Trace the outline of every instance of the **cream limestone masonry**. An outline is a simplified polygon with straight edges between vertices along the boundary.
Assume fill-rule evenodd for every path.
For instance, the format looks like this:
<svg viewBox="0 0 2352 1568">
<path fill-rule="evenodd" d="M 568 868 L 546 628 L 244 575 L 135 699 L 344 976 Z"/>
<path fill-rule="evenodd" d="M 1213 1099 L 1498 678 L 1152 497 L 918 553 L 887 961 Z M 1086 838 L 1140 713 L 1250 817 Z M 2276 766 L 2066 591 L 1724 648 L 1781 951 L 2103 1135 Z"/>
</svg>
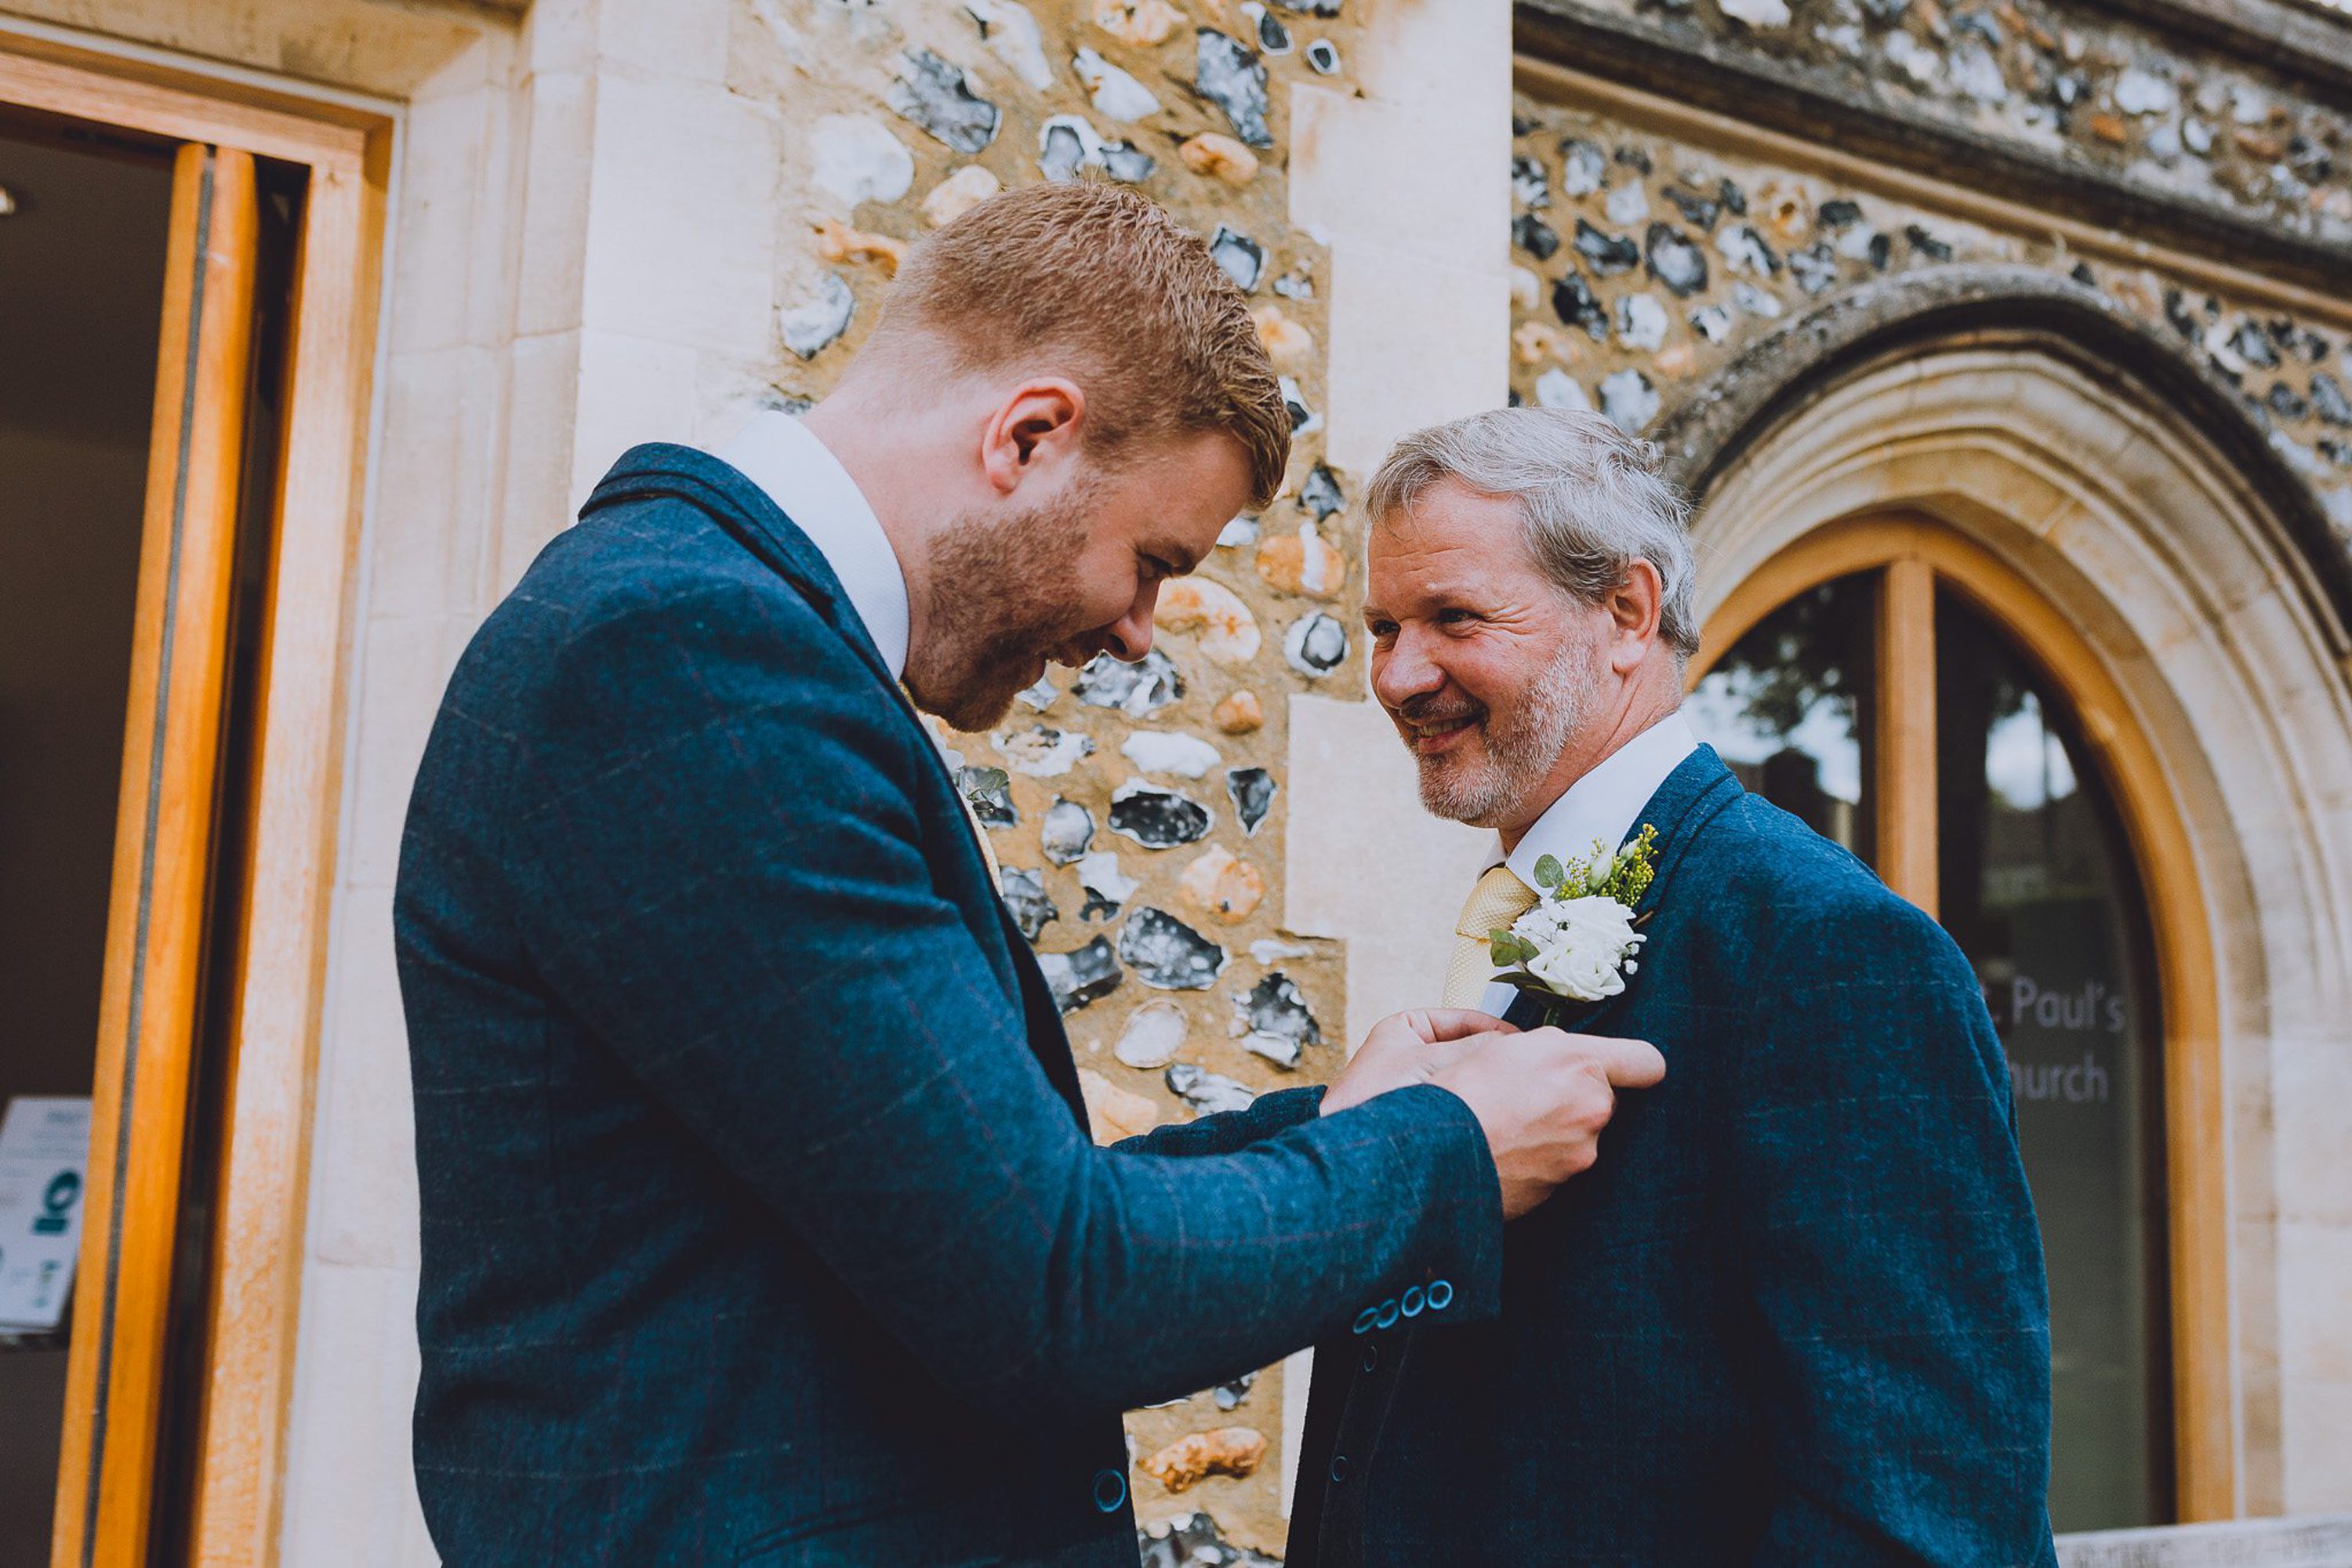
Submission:
<svg viewBox="0 0 2352 1568">
<path fill-rule="evenodd" d="M 530 164 L 558 144 L 533 116 L 535 89 L 546 84 L 523 51 L 530 40 L 489 26 L 406 93 L 387 242 L 385 331 L 378 374 L 382 386 L 348 700 L 351 722 L 327 999 L 320 1048 L 308 1234 L 278 1562 L 388 1568 L 436 1563 L 417 1503 L 409 1458 L 408 1412 L 415 1383 L 416 1195 L 404 1038 L 389 940 L 391 888 L 408 784 L 447 673 L 490 601 L 502 519 L 511 516 L 508 460 L 562 438 L 571 404 L 530 398 L 518 367 L 526 345 L 516 278 L 527 226 L 515 220 L 517 196 L 531 192 L 546 212 L 549 174 Z M 548 315 L 561 294 L 576 320 L 577 284 L 560 272 L 531 303 Z M 560 508 L 561 488 L 549 487 L 541 510 Z"/>
<path fill-rule="evenodd" d="M 1499 238 L 1507 225 L 1511 48 L 1509 0 L 1422 0 L 1373 6 L 1356 64 L 1362 99 L 1304 86 L 1295 90 L 1291 218 L 1331 247 L 1328 451 L 1359 495 L 1391 443 L 1414 428 L 1502 404 L 1507 396 L 1508 258 Z M 1295 694 L 1289 700 L 1289 782 L 1293 795 L 1284 879 L 1285 925 L 1296 932 L 1346 940 L 1348 1048 L 1382 1015 L 1437 1000 L 1464 879 L 1474 868 L 1482 836 L 1419 811 L 1411 763 L 1378 704 Z M 1300 1352 L 1284 1368 L 1283 1510 L 1295 1498 L 1312 1356 Z"/>
<path fill-rule="evenodd" d="M 1423 4 L 1376 6 L 1357 67 L 1363 99 L 1302 87 L 1293 100 L 1297 129 L 1291 200 L 1293 219 L 1332 247 L 1328 449 L 1359 494 L 1392 441 L 1417 427 L 1504 403 L 1507 394 L 1508 257 L 1497 239 L 1508 223 L 1510 15 L 1505 0 Z M 1285 878 L 1286 926 L 1302 933 L 1345 938 L 1349 950 L 1347 1034 L 1351 1046 L 1375 1019 L 1402 1007 L 1432 1005 L 1439 992 L 1463 874 L 1474 868 L 1479 836 L 1418 811 L 1409 760 L 1378 704 L 1299 696 L 1290 700 L 1292 817 Z"/>
</svg>

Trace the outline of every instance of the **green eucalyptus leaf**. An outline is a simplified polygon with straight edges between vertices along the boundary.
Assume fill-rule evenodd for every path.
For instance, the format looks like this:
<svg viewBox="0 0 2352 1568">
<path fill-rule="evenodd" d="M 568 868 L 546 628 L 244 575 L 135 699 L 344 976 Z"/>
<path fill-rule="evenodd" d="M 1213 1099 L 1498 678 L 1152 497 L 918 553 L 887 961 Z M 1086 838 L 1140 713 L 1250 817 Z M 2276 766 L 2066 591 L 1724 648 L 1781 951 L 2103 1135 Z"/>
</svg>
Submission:
<svg viewBox="0 0 2352 1568">
<path fill-rule="evenodd" d="M 1531 942 L 1506 930 L 1497 930 L 1491 932 L 1488 940 L 1492 960 L 1498 967 L 1527 963 L 1538 956 L 1538 950 Z"/>
<path fill-rule="evenodd" d="M 1565 879 L 1565 869 L 1556 857 L 1547 854 L 1539 858 L 1533 868 L 1534 879 L 1538 888 L 1549 890 L 1559 888 Z"/>
</svg>

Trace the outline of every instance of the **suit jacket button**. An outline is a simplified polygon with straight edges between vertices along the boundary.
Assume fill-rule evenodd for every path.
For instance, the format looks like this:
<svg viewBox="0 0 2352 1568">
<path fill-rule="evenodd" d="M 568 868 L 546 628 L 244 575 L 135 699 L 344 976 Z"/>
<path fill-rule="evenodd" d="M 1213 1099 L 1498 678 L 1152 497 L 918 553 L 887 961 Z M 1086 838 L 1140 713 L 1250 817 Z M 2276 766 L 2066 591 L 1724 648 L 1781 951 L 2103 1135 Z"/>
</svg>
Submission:
<svg viewBox="0 0 2352 1568">
<path fill-rule="evenodd" d="M 1400 1311 L 1404 1318 L 1417 1317 L 1424 1309 L 1426 1302 L 1426 1294 L 1421 1286 L 1407 1288 L 1400 1299 Z"/>
<path fill-rule="evenodd" d="M 1380 1305 L 1375 1321 L 1378 1328 L 1386 1329 L 1394 1325 L 1399 1319 L 1400 1306 L 1396 1298 L 1391 1298 Z"/>
<path fill-rule="evenodd" d="M 1426 1296 L 1427 1306 L 1433 1310 L 1442 1310 L 1450 1306 L 1454 1295 L 1454 1289 L 1448 1280 L 1439 1279 L 1432 1282 L 1427 1288 Z"/>
<path fill-rule="evenodd" d="M 1375 1342 L 1365 1345 L 1361 1363 L 1362 1371 L 1367 1373 L 1374 1373 L 1378 1367 L 1379 1356 L 1378 1346 Z"/>
<path fill-rule="evenodd" d="M 1128 1489 L 1124 1475 L 1118 1470 L 1107 1468 L 1097 1472 L 1093 1479 L 1093 1501 L 1098 1511 L 1105 1514 L 1116 1513 L 1126 1501 Z"/>
<path fill-rule="evenodd" d="M 1346 1455 L 1336 1455 L 1332 1460 L 1329 1471 L 1330 1479 L 1334 1483 L 1340 1483 L 1346 1480 L 1350 1471 L 1350 1463 Z"/>
</svg>

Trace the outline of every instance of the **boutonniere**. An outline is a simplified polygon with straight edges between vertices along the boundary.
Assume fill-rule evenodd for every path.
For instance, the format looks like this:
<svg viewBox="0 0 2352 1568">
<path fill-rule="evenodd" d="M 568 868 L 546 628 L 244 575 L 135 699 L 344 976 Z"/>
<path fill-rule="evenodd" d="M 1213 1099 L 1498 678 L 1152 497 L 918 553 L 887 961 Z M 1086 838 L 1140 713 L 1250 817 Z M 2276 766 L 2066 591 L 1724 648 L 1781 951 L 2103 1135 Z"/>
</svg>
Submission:
<svg viewBox="0 0 2352 1568">
<path fill-rule="evenodd" d="M 1593 1003 L 1618 995 L 1626 989 L 1626 977 L 1638 970 L 1635 954 L 1647 940 L 1633 911 L 1655 876 L 1655 828 L 1644 823 L 1638 836 L 1613 854 L 1597 840 L 1592 856 L 1564 865 L 1548 854 L 1533 868 L 1538 900 L 1507 930 L 1497 929 L 1489 935 L 1490 956 L 1500 973 L 1496 978 L 1543 1001 L 1547 1024 L 1561 1014 L 1564 1003 Z"/>
</svg>

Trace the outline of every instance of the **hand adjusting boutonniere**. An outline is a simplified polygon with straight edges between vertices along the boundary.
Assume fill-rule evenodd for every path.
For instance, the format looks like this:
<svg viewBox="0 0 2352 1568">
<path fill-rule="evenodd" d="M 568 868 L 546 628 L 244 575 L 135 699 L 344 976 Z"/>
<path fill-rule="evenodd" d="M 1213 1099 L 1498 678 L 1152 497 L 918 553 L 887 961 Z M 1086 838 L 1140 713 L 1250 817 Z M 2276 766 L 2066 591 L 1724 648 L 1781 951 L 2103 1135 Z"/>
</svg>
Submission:
<svg viewBox="0 0 2352 1568">
<path fill-rule="evenodd" d="M 1499 973 L 1496 978 L 1539 999 L 1545 1005 L 1544 1023 L 1550 1024 L 1563 1014 L 1566 1002 L 1592 1003 L 1618 995 L 1626 989 L 1626 977 L 1639 969 L 1634 955 L 1648 938 L 1636 929 L 1635 908 L 1654 878 L 1655 829 L 1645 823 L 1635 839 L 1612 855 L 1596 840 L 1593 856 L 1563 866 L 1554 856 L 1543 856 L 1533 868 L 1538 900 L 1507 930 L 1494 930 L 1489 936 L 1490 955 Z"/>
</svg>

